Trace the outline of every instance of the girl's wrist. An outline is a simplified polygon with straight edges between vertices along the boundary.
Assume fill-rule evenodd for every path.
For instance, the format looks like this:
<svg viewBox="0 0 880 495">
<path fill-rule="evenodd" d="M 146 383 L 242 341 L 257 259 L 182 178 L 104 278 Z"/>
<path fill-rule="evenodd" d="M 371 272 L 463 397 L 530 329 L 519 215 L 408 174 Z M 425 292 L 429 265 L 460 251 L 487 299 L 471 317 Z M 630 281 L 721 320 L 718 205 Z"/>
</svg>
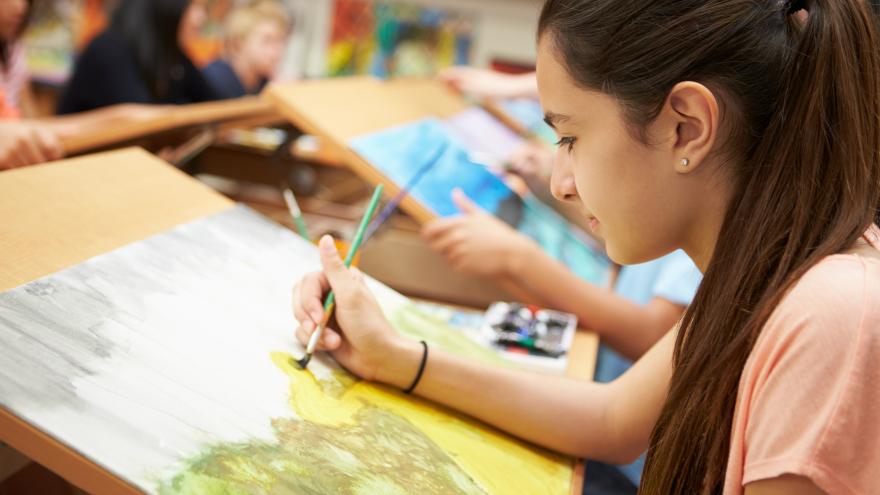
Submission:
<svg viewBox="0 0 880 495">
<path fill-rule="evenodd" d="M 389 345 L 386 357 L 376 371 L 376 380 L 405 391 L 411 385 L 417 374 L 420 367 L 424 349 L 421 343 L 408 338 L 396 338 Z"/>
</svg>

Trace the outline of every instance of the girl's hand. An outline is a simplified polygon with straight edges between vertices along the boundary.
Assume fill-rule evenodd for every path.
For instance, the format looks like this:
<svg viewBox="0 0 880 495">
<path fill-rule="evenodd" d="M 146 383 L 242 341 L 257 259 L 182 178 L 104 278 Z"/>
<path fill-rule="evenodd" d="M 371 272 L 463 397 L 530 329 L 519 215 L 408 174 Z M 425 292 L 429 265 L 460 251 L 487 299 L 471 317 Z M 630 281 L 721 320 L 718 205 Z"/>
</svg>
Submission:
<svg viewBox="0 0 880 495">
<path fill-rule="evenodd" d="M 58 137 L 55 133 L 44 126 L 22 122 L 0 123 L 0 170 L 22 167 L 59 159 L 63 157 L 63 151 Z"/>
<path fill-rule="evenodd" d="M 519 233 L 497 218 L 483 210 L 459 190 L 453 191 L 453 200 L 463 214 L 459 216 L 439 219 L 427 225 L 421 234 L 433 249 L 443 255 L 456 270 L 471 274 L 492 277 L 509 275 L 514 271 L 519 259 L 531 250 L 534 244 L 531 240 Z"/>
<path fill-rule="evenodd" d="M 326 236 L 320 240 L 319 249 L 323 272 L 309 274 L 295 287 L 293 295 L 293 312 L 300 325 L 296 332 L 297 339 L 305 345 L 324 317 L 323 302 L 330 289 L 335 293 L 336 305 L 334 318 L 324 331 L 317 348 L 329 352 L 344 367 L 353 373 L 367 380 L 379 380 L 405 389 L 417 370 L 420 357 L 420 345 L 402 337 L 391 327 L 375 299 L 368 289 L 360 272 L 346 268 L 331 238 Z"/>
</svg>

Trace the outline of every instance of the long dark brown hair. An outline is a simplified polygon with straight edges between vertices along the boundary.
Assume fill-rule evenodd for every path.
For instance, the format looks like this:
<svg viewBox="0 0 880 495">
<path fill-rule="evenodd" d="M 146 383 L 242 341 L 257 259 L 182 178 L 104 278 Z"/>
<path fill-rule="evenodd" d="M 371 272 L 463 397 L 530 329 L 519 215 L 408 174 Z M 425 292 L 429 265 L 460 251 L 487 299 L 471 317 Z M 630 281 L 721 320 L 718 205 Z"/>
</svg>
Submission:
<svg viewBox="0 0 880 495">
<path fill-rule="evenodd" d="M 779 0 L 547 0 L 539 23 L 539 38 L 550 41 L 572 78 L 581 86 L 616 96 L 636 137 L 645 141 L 644 127 L 656 117 L 675 83 L 694 80 L 708 86 L 720 100 L 725 138 L 722 145 L 735 190 L 700 290 L 682 320 L 673 355 L 674 370 L 668 397 L 652 436 L 640 493 L 659 494 L 721 493 L 729 453 L 732 422 L 742 369 L 766 320 L 789 288 L 811 267 L 826 256 L 851 248 L 872 222 L 880 220 L 880 64 L 876 24 L 865 0 L 813 0 L 786 2 Z"/>
<path fill-rule="evenodd" d="M 124 40 L 130 48 L 142 78 L 153 97 L 160 100 L 167 97 L 172 83 L 172 74 L 176 67 L 180 66 L 187 58 L 178 42 L 178 32 L 182 19 L 192 0 L 121 0 L 114 13 L 109 28 Z"/>
</svg>

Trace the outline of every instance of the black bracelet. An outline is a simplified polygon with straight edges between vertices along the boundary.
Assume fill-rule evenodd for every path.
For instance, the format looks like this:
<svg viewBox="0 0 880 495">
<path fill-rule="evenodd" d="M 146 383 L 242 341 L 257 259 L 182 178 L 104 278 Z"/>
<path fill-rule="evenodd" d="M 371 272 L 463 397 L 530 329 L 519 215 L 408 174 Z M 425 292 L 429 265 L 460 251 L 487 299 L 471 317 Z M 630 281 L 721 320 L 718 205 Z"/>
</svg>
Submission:
<svg viewBox="0 0 880 495">
<path fill-rule="evenodd" d="M 406 394 L 411 394 L 419 383 L 423 374 L 427 362 L 428 356 L 428 344 L 424 341 L 420 341 L 423 347 L 423 354 L 419 368 L 416 376 L 413 382 L 408 389 L 403 392 Z"/>
</svg>

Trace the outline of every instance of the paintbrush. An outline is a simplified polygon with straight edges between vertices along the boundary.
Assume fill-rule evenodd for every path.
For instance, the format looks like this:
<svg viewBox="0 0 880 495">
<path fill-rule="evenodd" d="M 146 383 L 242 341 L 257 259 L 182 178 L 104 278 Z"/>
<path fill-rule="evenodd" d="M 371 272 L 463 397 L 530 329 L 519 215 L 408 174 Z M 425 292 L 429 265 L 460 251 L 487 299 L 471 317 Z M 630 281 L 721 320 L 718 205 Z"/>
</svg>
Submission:
<svg viewBox="0 0 880 495">
<path fill-rule="evenodd" d="M 294 221 L 295 226 L 301 237 L 308 241 L 311 241 L 302 213 L 292 189 L 288 186 L 282 184 L 282 193 L 289 212 Z"/>
<path fill-rule="evenodd" d="M 364 235 L 381 197 L 384 187 L 380 183 L 376 188 L 366 211 L 357 230 L 354 238 L 350 246 L 344 263 L 346 267 L 350 267 L 352 262 L 364 239 Z M 316 347 L 322 336 L 323 332 L 331 317 L 335 306 L 335 294 L 330 290 L 324 304 L 324 315 L 322 320 L 318 327 L 310 338 L 306 348 L 306 353 L 303 358 L 296 361 L 301 370 L 306 368 L 314 352 Z"/>
<path fill-rule="evenodd" d="M 444 141 L 434 152 L 430 157 L 416 172 L 407 183 L 390 202 L 386 204 L 374 221 L 371 223 L 366 235 L 366 239 L 372 238 L 381 226 L 383 226 L 405 198 L 420 181 L 440 160 L 450 145 L 449 141 Z"/>
</svg>

